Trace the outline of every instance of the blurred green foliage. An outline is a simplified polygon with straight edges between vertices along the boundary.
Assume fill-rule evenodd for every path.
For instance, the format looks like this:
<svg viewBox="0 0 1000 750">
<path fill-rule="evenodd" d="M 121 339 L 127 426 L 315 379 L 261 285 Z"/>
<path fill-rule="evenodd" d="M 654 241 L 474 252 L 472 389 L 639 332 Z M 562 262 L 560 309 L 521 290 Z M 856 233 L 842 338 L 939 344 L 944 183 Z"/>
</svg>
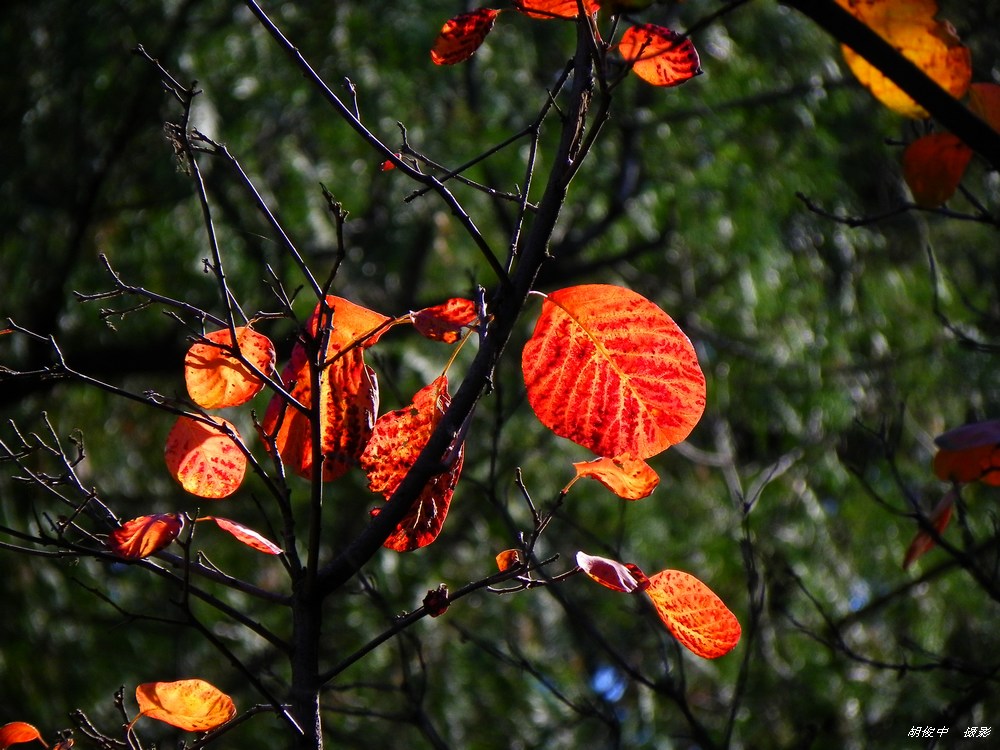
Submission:
<svg viewBox="0 0 1000 750">
<path fill-rule="evenodd" d="M 709 663 L 681 653 L 642 599 L 616 595 L 580 580 L 512 595 L 474 594 L 384 645 L 332 682 L 322 701 L 330 746 L 487 748 L 912 747 L 911 726 L 949 726 L 945 746 L 956 744 L 966 726 L 990 725 L 999 718 L 997 602 L 939 549 L 905 573 L 899 563 L 915 531 L 910 498 L 928 510 L 946 488 L 929 473 L 933 435 L 965 421 L 1000 416 L 996 355 L 1000 325 L 997 225 L 896 209 L 906 200 L 897 145 L 921 129 L 886 112 L 849 78 L 834 43 L 788 8 L 761 0 L 724 14 L 695 37 L 706 74 L 677 89 L 655 90 L 632 79 L 619 88 L 605 135 L 573 184 L 539 289 L 593 281 L 625 284 L 662 305 L 694 339 L 709 382 L 708 412 L 688 442 L 653 460 L 662 486 L 643 502 L 623 503 L 596 484 L 577 483 L 540 545 L 565 571 L 577 549 L 636 562 L 647 572 L 680 567 L 710 583 L 745 625 L 744 643 L 731 655 Z M 325 105 L 242 5 L 211 0 L 134 4 L 12 0 L 0 25 L 0 124 L 5 166 L 0 191 L 0 315 L 60 342 L 70 364 L 124 388 L 182 397 L 183 327 L 153 308 L 101 320 L 100 307 L 126 308 L 129 301 L 79 303 L 71 293 L 111 289 L 100 253 L 126 281 L 219 313 L 218 288 L 202 266 L 209 253 L 200 208 L 161 127 L 180 115 L 151 66 L 129 51 L 139 43 L 180 79 L 202 88 L 192 123 L 237 157 L 320 278 L 328 274 L 338 246 L 320 182 L 350 211 L 336 293 L 393 316 L 496 281 L 454 217 L 432 196 L 419 197 Z M 426 54 L 440 25 L 465 2 L 302 2 L 268 7 L 275 20 L 329 83 L 386 143 L 408 145 L 435 161 L 454 167 L 531 123 L 572 50 L 572 28 L 506 13 L 472 62 L 442 70 Z M 242 709 L 262 700 L 197 632 L 172 623 L 178 592 L 134 568 L 5 553 L 0 558 L 0 721 L 33 721 L 50 738 L 76 707 L 105 727 L 115 726 L 112 696 L 119 685 L 199 676 L 232 693 Z M 548 507 L 585 454 L 541 429 L 524 400 L 518 358 L 534 316 L 528 314 L 471 429 L 465 471 L 440 541 L 414 554 L 382 553 L 327 607 L 325 657 L 335 665 L 444 581 L 453 589 L 493 572 L 493 556 L 532 528 L 530 512 L 513 479 L 518 466 L 535 503 Z M 217 512 L 184 496 L 165 473 L 160 455 L 171 417 L 71 383 L 12 383 L 0 395 L 1 415 L 42 434 L 44 410 L 62 440 L 79 429 L 86 445 L 85 478 L 122 517 L 164 510 Z M 247 314 L 277 310 L 266 268 L 291 292 L 304 282 L 224 161 L 205 158 L 204 169 L 231 286 Z M 395 331 L 372 351 L 386 409 L 397 407 L 446 363 L 445 348 Z M 998 79 L 997 9 L 941 3 L 972 51 L 977 81 Z M 325 538 L 334 553 L 364 526 L 373 500 L 357 475 L 330 487 Z M 259 640 L 203 607 L 198 616 L 279 695 L 288 667 Z M 196 537 L 214 564 L 263 586 L 284 587 L 283 570 L 208 528 Z M 0 472 L 0 524 L 31 529 L 63 511 L 40 491 Z M 455 192 L 495 248 L 507 244 L 515 209 L 456 183 Z M 469 170 L 468 177 L 511 192 L 524 180 L 525 140 Z M 995 489 L 969 488 L 964 544 L 995 539 Z M 223 512 L 262 531 L 279 521 L 251 481 Z M 717 1 L 651 7 L 641 19 L 685 29 L 721 6 Z M 232 747 L 281 747 L 284 727 L 265 715 L 234 732 Z M 46 363 L 46 347 L 0 336 L 0 364 L 17 368 Z M 997 220 L 998 175 L 974 164 L 965 185 Z M 286 613 L 230 591 L 225 600 L 287 637 Z M 261 324 L 286 356 L 294 333 L 287 321 Z M 544 132 L 533 194 L 540 194 L 554 132 Z M 851 227 L 809 206 L 841 217 L 874 217 Z M 235 418 L 246 435 L 254 432 L 244 409 Z M 304 317 L 313 305 L 303 292 L 295 308 Z M 976 212 L 966 195 L 949 208 Z"/>
</svg>

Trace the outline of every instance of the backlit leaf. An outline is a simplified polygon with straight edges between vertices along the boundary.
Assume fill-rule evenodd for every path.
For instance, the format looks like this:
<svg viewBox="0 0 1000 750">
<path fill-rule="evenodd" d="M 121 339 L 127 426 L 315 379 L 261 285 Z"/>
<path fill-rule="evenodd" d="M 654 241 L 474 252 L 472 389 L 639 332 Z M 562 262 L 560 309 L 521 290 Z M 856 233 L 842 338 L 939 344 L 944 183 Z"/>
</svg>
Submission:
<svg viewBox="0 0 1000 750">
<path fill-rule="evenodd" d="M 368 476 L 370 489 L 389 498 L 412 466 L 450 403 L 446 376 L 442 376 L 417 392 L 411 405 L 385 414 L 377 421 L 370 441 L 360 459 L 361 466 Z M 383 545 L 397 551 L 407 551 L 428 545 L 436 539 L 446 518 L 452 496 L 460 474 L 464 456 L 464 445 L 458 448 L 457 454 L 448 470 L 431 479 L 406 516 Z M 373 509 L 372 516 L 377 515 L 380 509 Z"/>
<path fill-rule="evenodd" d="M 45 744 L 39 732 L 33 725 L 23 722 L 14 721 L 6 724 L 0 727 L 0 750 L 4 750 L 14 744 L 24 743 L 36 740 Z"/>
<path fill-rule="evenodd" d="M 321 425 L 322 477 L 325 482 L 336 479 L 354 465 L 369 439 L 378 409 L 379 393 L 376 373 L 364 363 L 363 349 L 376 343 L 390 318 L 337 297 L 329 296 L 326 303 L 333 308 L 332 324 L 324 360 L 331 363 L 321 371 L 319 408 Z M 313 458 L 310 417 L 291 406 L 277 393 L 269 404 L 262 422 L 263 434 L 273 437 L 284 464 L 297 474 L 308 479 L 312 476 Z M 311 365 L 306 346 L 300 342 L 294 346 L 290 360 L 280 377 L 292 396 L 307 408 L 312 408 Z M 331 322 L 319 320 L 324 315 L 319 304 L 307 324 L 308 335 L 317 337 Z"/>
<path fill-rule="evenodd" d="M 632 65 L 633 72 L 645 81 L 653 85 L 669 87 L 678 85 L 701 73 L 700 58 L 692 42 L 687 38 L 668 28 L 651 24 L 644 24 L 629 28 L 625 31 L 619 44 L 619 51 L 625 60 Z"/>
<path fill-rule="evenodd" d="M 628 500 L 636 500 L 649 496 L 659 483 L 659 478 L 655 471 L 644 461 L 640 459 L 616 458 L 599 458 L 592 461 L 573 463 L 579 477 L 590 477 L 598 481 L 621 498 Z"/>
<path fill-rule="evenodd" d="M 1000 486 L 1000 445 L 988 444 L 960 450 L 940 449 L 935 456 L 933 466 L 936 476 L 944 481 L 963 483 L 979 481 L 989 485 Z"/>
<path fill-rule="evenodd" d="M 165 457 L 168 470 L 187 492 L 203 498 L 216 499 L 227 497 L 237 490 L 244 478 L 247 462 L 246 456 L 234 440 L 223 428 L 227 428 L 237 435 L 234 425 L 223 419 L 215 418 L 216 427 L 186 416 L 180 416 L 168 436 L 165 448 Z"/>
<path fill-rule="evenodd" d="M 564 19 L 577 18 L 579 11 L 579 6 L 577 0 L 514 0 L 515 9 L 533 18 L 544 19 L 551 19 L 555 18 Z M 590 16 L 597 11 L 600 5 L 599 0 L 584 0 L 584 10 Z"/>
<path fill-rule="evenodd" d="M 495 559 L 498 568 L 501 572 L 506 571 L 515 566 L 521 564 L 521 552 L 517 549 L 507 549 L 497 555 Z"/>
<path fill-rule="evenodd" d="M 932 511 L 929 519 L 939 536 L 943 533 L 950 521 L 957 494 L 953 488 L 945 494 Z M 936 542 L 928 532 L 921 529 L 916 535 L 909 546 L 905 555 L 902 566 L 905 570 L 920 557 L 935 546 Z"/>
<path fill-rule="evenodd" d="M 921 137 L 909 144 L 905 150 L 902 161 L 904 178 L 912 193 L 916 204 L 928 208 L 940 206 L 952 197 L 961 181 L 973 153 L 960 139 L 949 133 L 936 133 Z"/>
<path fill-rule="evenodd" d="M 577 564 L 589 578 L 612 590 L 628 593 L 645 590 L 650 584 L 649 580 L 637 566 L 631 563 L 624 564 L 614 560 L 598 556 L 593 556 L 578 550 L 576 557 Z"/>
<path fill-rule="evenodd" d="M 1000 85 L 993 83 L 972 83 L 969 88 L 970 109 L 978 116 L 985 121 L 995 130 L 1000 131 Z"/>
<path fill-rule="evenodd" d="M 546 296 L 535 330 L 522 353 L 522 365 L 529 403 L 541 421 L 558 435 L 574 441 L 598 455 L 632 459 L 646 459 L 685 439 L 702 415 L 705 404 L 705 379 L 690 341 L 669 316 L 646 298 L 625 288 L 603 285 L 584 285 L 561 290 Z"/>
<path fill-rule="evenodd" d="M 220 726 L 236 716 L 236 708 L 231 698 L 210 684 L 200 679 L 189 679 L 173 682 L 154 682 L 138 685 L 135 693 L 141 716 L 149 717 L 189 732 L 205 732 Z"/>
<path fill-rule="evenodd" d="M 222 529 L 230 534 L 238 540 L 256 550 L 271 555 L 281 554 L 282 549 L 259 533 L 233 520 L 212 516 L 208 516 L 201 520 L 212 520 Z"/>
<path fill-rule="evenodd" d="M 481 45 L 491 30 L 500 11 L 487 8 L 480 8 L 469 12 L 460 14 L 446 21 L 434 43 L 430 53 L 432 62 L 438 65 L 452 65 L 469 59 Z"/>
<path fill-rule="evenodd" d="M 122 526 L 109 533 L 106 544 L 113 553 L 123 558 L 132 560 L 145 558 L 168 546 L 179 534 L 183 526 L 183 518 L 178 514 L 155 514 L 138 517 L 125 522 Z"/>
<path fill-rule="evenodd" d="M 697 655 L 706 658 L 717 658 L 731 651 L 739 641 L 741 628 L 737 619 L 716 594 L 696 577 L 678 570 L 665 570 L 650 577 L 646 593 L 652 601 L 660 618 L 678 641 Z"/>
<path fill-rule="evenodd" d="M 451 344 L 458 341 L 462 328 L 470 325 L 476 321 L 478 316 L 475 304 L 472 300 L 460 298 L 452 298 L 441 304 L 410 313 L 410 317 L 415 328 L 426 338 Z"/>
<path fill-rule="evenodd" d="M 962 46 L 951 24 L 934 19 L 938 9 L 936 0 L 837 0 L 839 4 L 878 34 L 954 97 L 959 98 L 965 94 L 971 80 L 971 56 L 969 50 Z M 928 113 L 878 70 L 850 48 L 843 46 L 843 52 L 846 62 L 854 74 L 884 105 L 905 116 L 913 118 L 928 118 Z"/>
<path fill-rule="evenodd" d="M 226 408 L 243 404 L 255 396 L 263 386 L 263 380 L 258 377 L 240 361 L 220 347 L 204 343 L 195 343 L 188 351 L 185 358 L 185 379 L 189 395 L 194 402 L 206 409 Z M 264 373 L 270 373 L 274 367 L 275 353 L 271 340 L 248 327 L 240 327 L 235 330 L 240 353 Z M 206 334 L 205 339 L 226 346 L 231 346 L 232 339 L 228 328 Z"/>
</svg>

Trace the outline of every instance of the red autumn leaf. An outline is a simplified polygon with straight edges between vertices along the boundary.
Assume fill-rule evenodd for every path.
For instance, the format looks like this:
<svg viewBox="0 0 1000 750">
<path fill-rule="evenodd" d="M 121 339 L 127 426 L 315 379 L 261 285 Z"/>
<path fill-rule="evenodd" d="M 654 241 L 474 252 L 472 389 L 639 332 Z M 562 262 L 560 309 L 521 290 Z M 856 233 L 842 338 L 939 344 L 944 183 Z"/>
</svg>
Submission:
<svg viewBox="0 0 1000 750">
<path fill-rule="evenodd" d="M 590 477 L 598 481 L 621 498 L 628 500 L 636 500 L 649 496 L 659 483 L 659 476 L 644 460 L 623 458 L 599 458 L 592 461 L 573 463 L 578 477 Z"/>
<path fill-rule="evenodd" d="M 957 494 L 953 488 L 947 492 L 937 504 L 930 515 L 929 520 L 939 536 L 943 533 L 950 521 Z M 909 546 L 904 557 L 902 566 L 905 570 L 920 557 L 935 546 L 936 542 L 927 531 L 920 530 L 916 535 Z"/>
<path fill-rule="evenodd" d="M 637 566 L 631 563 L 624 564 L 604 557 L 589 555 L 579 550 L 576 555 L 576 561 L 578 565 L 588 577 L 606 587 L 619 592 L 630 593 L 645 590 L 650 584 L 649 580 Z"/>
<path fill-rule="evenodd" d="M 390 318 L 340 298 L 329 296 L 327 302 L 333 313 L 325 359 L 329 364 L 321 371 L 319 408 L 321 425 L 322 477 L 325 482 L 336 479 L 354 465 L 369 439 L 378 409 L 379 393 L 375 372 L 363 362 L 363 349 L 376 343 Z M 283 462 L 301 477 L 311 479 L 313 458 L 310 417 L 289 405 L 279 393 L 271 399 L 262 423 L 264 436 L 273 437 Z M 282 381 L 296 400 L 307 408 L 312 408 L 311 365 L 306 346 L 299 342 L 293 349 L 290 361 L 282 373 Z M 318 305 L 307 325 L 308 335 L 316 337 L 331 324 L 328 320 L 321 324 L 322 307 Z"/>
<path fill-rule="evenodd" d="M 165 448 L 165 457 L 168 470 L 187 492 L 203 498 L 216 499 L 227 497 L 237 490 L 244 478 L 247 462 L 246 456 L 224 427 L 237 434 L 234 425 L 223 419 L 215 417 L 216 426 L 185 416 L 180 416 L 168 436 Z"/>
<path fill-rule="evenodd" d="M 960 139 L 949 133 L 936 133 L 919 138 L 908 145 L 904 152 L 902 161 L 904 178 L 912 193 L 917 205 L 927 208 L 940 206 L 952 197 L 961 181 L 973 153 Z"/>
<path fill-rule="evenodd" d="M 154 682 L 138 685 L 135 693 L 141 716 L 152 718 L 186 731 L 195 732 L 206 732 L 220 726 L 236 716 L 236 708 L 231 698 L 210 684 L 200 679 L 188 679 L 174 682 Z"/>
<path fill-rule="evenodd" d="M 417 392 L 411 405 L 383 415 L 377 421 L 370 441 L 360 459 L 361 466 L 368 476 L 370 489 L 389 499 L 412 466 L 450 403 L 446 376 L 442 376 Z M 450 468 L 430 481 L 395 531 L 383 545 L 401 553 L 425 546 L 434 541 L 440 532 L 448 512 L 452 496 L 460 474 L 464 456 L 464 445 L 459 448 Z M 380 509 L 373 509 L 372 516 L 377 515 Z"/>
<path fill-rule="evenodd" d="M 155 514 L 138 517 L 125 522 L 122 526 L 109 533 L 106 544 L 113 553 L 123 558 L 133 560 L 145 558 L 168 546 L 178 535 L 183 527 L 183 518 L 178 514 Z"/>
<path fill-rule="evenodd" d="M 36 740 L 45 744 L 39 732 L 33 725 L 23 722 L 14 721 L 6 724 L 0 727 L 0 750 L 5 750 L 10 746 L 15 744 L 24 743 Z"/>
<path fill-rule="evenodd" d="M 970 109 L 979 117 L 985 121 L 995 130 L 1000 131 L 1000 85 L 993 83 L 972 83 L 969 88 L 969 95 Z"/>
<path fill-rule="evenodd" d="M 579 13 L 579 6 L 577 0 L 514 0 L 514 6 L 516 10 L 530 17 L 540 19 L 567 19 L 576 18 Z M 584 0 L 584 11 L 589 15 L 596 13 L 599 9 L 600 4 L 599 0 Z"/>
<path fill-rule="evenodd" d="M 731 651 L 739 641 L 741 630 L 738 620 L 715 593 L 696 577 L 678 570 L 665 570 L 650 577 L 646 593 L 652 601 L 660 618 L 678 641 L 697 655 L 706 658 L 717 658 Z"/>
<path fill-rule="evenodd" d="M 507 549 L 495 556 L 496 562 L 498 569 L 502 572 L 506 571 L 515 566 L 521 564 L 521 552 L 517 549 Z"/>
<path fill-rule="evenodd" d="M 212 516 L 197 519 L 200 520 L 212 520 L 222 529 L 230 534 L 241 542 L 258 551 L 272 555 L 281 554 L 282 549 L 272 542 L 257 532 L 239 523 L 229 519 Z"/>
<path fill-rule="evenodd" d="M 480 8 L 469 12 L 460 14 L 446 21 L 434 43 L 430 53 L 432 62 L 438 65 L 452 65 L 469 59 L 481 45 L 491 30 L 500 11 L 487 8 Z"/>
<path fill-rule="evenodd" d="M 619 44 L 619 51 L 625 60 L 632 65 L 633 72 L 645 81 L 653 85 L 669 87 L 678 85 L 702 73 L 699 56 L 691 40 L 668 28 L 651 24 L 643 24 L 626 29 Z"/>
<path fill-rule="evenodd" d="M 980 422 L 966 424 L 948 431 L 936 437 L 934 441 L 939 448 L 951 451 L 959 451 L 991 445 L 1000 445 L 1000 420 L 988 420 Z"/>
<path fill-rule="evenodd" d="M 470 325 L 478 319 L 475 303 L 471 300 L 460 298 L 452 298 L 441 304 L 410 313 L 410 317 L 416 330 L 428 339 L 445 342 L 450 344 L 458 341 L 462 328 Z"/>
<path fill-rule="evenodd" d="M 440 584 L 437 589 L 429 590 L 423 600 L 422 603 L 430 617 L 437 617 L 443 614 L 448 609 L 450 602 L 448 589 L 445 584 Z"/>
<path fill-rule="evenodd" d="M 561 290 L 546 296 L 535 330 L 522 353 L 522 365 L 529 403 L 541 421 L 558 435 L 572 440 L 599 455 L 633 459 L 646 459 L 685 439 L 702 415 L 705 404 L 705 379 L 690 341 L 669 316 L 646 298 L 625 288 L 603 285 L 584 285 Z"/>
<path fill-rule="evenodd" d="M 195 343 L 188 351 L 185 358 L 185 379 L 189 395 L 194 402 L 206 409 L 226 408 L 240 405 L 250 400 L 262 389 L 264 382 L 240 361 L 220 347 L 204 343 Z M 243 356 L 265 374 L 270 373 L 275 363 L 275 352 L 271 340 L 248 327 L 238 327 L 236 331 L 237 343 Z M 232 346 L 232 338 L 227 328 L 206 334 L 205 338 L 209 341 L 226 346 Z"/>
<path fill-rule="evenodd" d="M 938 21 L 935 17 L 938 11 L 937 0 L 837 0 L 840 5 L 882 37 L 954 97 L 959 98 L 965 94 L 971 79 L 971 56 L 968 48 L 962 46 L 952 26 L 945 21 Z M 883 104 L 904 116 L 923 119 L 930 115 L 878 70 L 850 48 L 843 46 L 842 50 L 846 62 L 854 74 Z"/>
<path fill-rule="evenodd" d="M 936 476 L 944 481 L 963 483 L 979 481 L 989 485 L 1000 486 L 1000 445 L 988 444 L 960 450 L 941 449 L 935 456 L 933 466 Z"/>
</svg>

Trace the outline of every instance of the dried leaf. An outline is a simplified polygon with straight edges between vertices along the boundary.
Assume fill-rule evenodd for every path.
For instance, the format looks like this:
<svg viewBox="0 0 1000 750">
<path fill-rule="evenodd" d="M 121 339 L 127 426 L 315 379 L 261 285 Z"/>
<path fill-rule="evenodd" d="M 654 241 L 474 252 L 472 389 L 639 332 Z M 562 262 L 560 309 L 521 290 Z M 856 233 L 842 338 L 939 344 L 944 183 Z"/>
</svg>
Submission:
<svg viewBox="0 0 1000 750">
<path fill-rule="evenodd" d="M 676 86 L 702 73 L 699 56 L 693 44 L 689 39 L 670 29 L 652 24 L 644 24 L 627 29 L 619 44 L 619 52 L 627 62 L 631 64 L 633 72 L 645 81 L 653 85 L 667 87 Z"/>
<path fill-rule="evenodd" d="M 917 205 L 927 208 L 940 206 L 952 197 L 961 181 L 973 153 L 960 139 L 949 133 L 936 133 L 919 138 L 908 145 L 904 152 L 902 163 L 904 178 L 912 193 Z"/>
<path fill-rule="evenodd" d="M 576 557 L 577 564 L 588 577 L 606 587 L 619 592 L 630 593 L 645 590 L 650 584 L 649 580 L 637 566 L 631 563 L 624 564 L 614 560 L 598 556 L 592 556 L 578 550 Z"/>
<path fill-rule="evenodd" d="M 936 0 L 837 0 L 840 5 L 882 37 L 954 97 L 959 98 L 964 95 L 971 81 L 971 56 L 968 48 L 962 46 L 952 25 L 935 19 L 938 8 Z M 851 49 L 845 46 L 842 50 L 846 61 L 855 76 L 886 106 L 907 117 L 925 119 L 929 114 L 876 68 Z"/>
<path fill-rule="evenodd" d="M 45 745 L 39 732 L 33 725 L 23 722 L 16 721 L 5 724 L 0 729 L 0 750 L 5 750 L 12 745 L 17 744 L 24 743 L 36 740 Z"/>
<path fill-rule="evenodd" d="M 138 685 L 135 693 L 141 716 L 149 717 L 189 732 L 204 732 L 217 728 L 236 716 L 236 708 L 231 698 L 210 684 L 200 679 L 188 679 L 174 682 L 153 682 Z"/>
<path fill-rule="evenodd" d="M 477 320 L 478 316 L 475 304 L 472 300 L 460 298 L 452 298 L 441 304 L 410 313 L 410 317 L 416 330 L 428 339 L 452 344 L 458 341 L 462 328 L 470 325 Z"/>
<path fill-rule="evenodd" d="M 573 463 L 578 477 L 589 477 L 598 481 L 621 498 L 628 500 L 637 500 L 649 496 L 659 483 L 659 478 L 655 471 L 644 461 L 640 459 L 616 458 L 599 458 L 592 461 Z"/>
<path fill-rule="evenodd" d="M 197 520 L 212 520 L 222 529 L 230 534 L 241 542 L 254 549 L 266 554 L 275 555 L 281 554 L 282 550 L 279 546 L 267 539 L 257 532 L 233 520 L 212 516 L 208 516 Z"/>
<path fill-rule="evenodd" d="M 665 570 L 650 577 L 646 593 L 652 601 L 660 618 L 678 641 L 697 655 L 706 658 L 717 658 L 731 651 L 738 643 L 741 633 L 739 622 L 717 595 L 696 577 L 678 570 Z"/>
<path fill-rule="evenodd" d="M 423 600 L 422 603 L 430 617 L 437 617 L 443 614 L 448 609 L 450 602 L 448 589 L 445 584 L 441 584 L 435 589 L 429 590 Z"/>
<path fill-rule="evenodd" d="M 498 569 L 502 572 L 506 571 L 517 565 L 521 565 L 521 552 L 517 549 L 507 549 L 495 556 L 496 562 Z"/>
<path fill-rule="evenodd" d="M 168 546 L 178 535 L 183 527 L 183 517 L 178 514 L 154 514 L 143 516 L 127 521 L 118 528 L 109 533 L 106 543 L 108 548 L 115 554 L 123 558 L 133 560 L 145 558 Z"/>
<path fill-rule="evenodd" d="M 577 0 L 514 0 L 514 6 L 516 10 L 530 17 L 538 19 L 569 19 L 576 18 L 579 13 L 579 6 Z M 584 0 L 584 11 L 589 15 L 596 13 L 599 9 L 600 4 L 599 0 Z"/>
<path fill-rule="evenodd" d="M 637 293 L 620 287 L 601 285 L 583 285 L 554 292 L 545 299 L 536 327 L 521 356 L 529 403 L 541 421 L 554 432 L 589 449 L 597 455 L 643 460 L 686 438 L 703 413 L 705 402 L 705 379 L 690 341 L 666 313 Z"/>
<path fill-rule="evenodd" d="M 188 493 L 204 498 L 217 499 L 227 497 L 237 490 L 244 478 L 247 462 L 246 456 L 225 428 L 237 434 L 235 426 L 222 418 L 214 418 L 216 426 L 185 416 L 180 416 L 168 436 L 165 448 L 165 458 L 169 471 Z"/>
<path fill-rule="evenodd" d="M 432 62 L 438 65 L 452 65 L 469 59 L 481 45 L 491 30 L 500 11 L 487 8 L 480 8 L 469 12 L 460 14 L 446 21 L 434 43 L 430 53 Z"/>
<path fill-rule="evenodd" d="M 250 400 L 262 389 L 264 382 L 240 361 L 220 347 L 205 343 L 195 343 L 188 351 L 185 358 L 185 379 L 189 395 L 194 402 L 206 409 L 226 408 L 240 405 Z M 240 327 L 236 329 L 237 344 L 242 355 L 265 374 L 272 372 L 275 360 L 275 349 L 270 339 L 248 327 Z M 232 338 L 228 329 L 222 329 L 205 334 L 207 340 L 223 346 L 232 346 Z"/>
<path fill-rule="evenodd" d="M 450 403 L 446 376 L 442 376 L 417 392 L 410 406 L 383 415 L 376 423 L 371 439 L 361 457 L 361 466 L 368 476 L 370 489 L 389 498 L 409 471 Z M 459 447 L 449 469 L 431 480 L 384 546 L 397 551 L 409 551 L 432 543 L 440 532 L 448 512 L 452 496 L 460 474 L 464 456 L 464 445 Z M 373 509 L 372 516 L 377 515 L 380 509 Z"/>
<path fill-rule="evenodd" d="M 930 515 L 929 520 L 939 536 L 943 533 L 950 521 L 953 509 L 958 493 L 953 489 L 947 492 L 937 504 Z M 920 557 L 936 545 L 934 538 L 927 531 L 920 529 L 907 549 L 902 565 L 903 569 L 907 568 Z"/>
</svg>

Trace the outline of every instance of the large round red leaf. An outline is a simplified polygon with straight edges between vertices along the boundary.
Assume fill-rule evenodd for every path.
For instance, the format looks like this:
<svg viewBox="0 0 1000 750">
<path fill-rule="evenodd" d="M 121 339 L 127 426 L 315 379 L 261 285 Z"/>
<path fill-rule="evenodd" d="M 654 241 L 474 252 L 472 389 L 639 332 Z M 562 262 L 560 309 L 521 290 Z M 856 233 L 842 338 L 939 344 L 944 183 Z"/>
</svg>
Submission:
<svg viewBox="0 0 1000 750">
<path fill-rule="evenodd" d="M 702 415 L 705 404 L 705 379 L 690 340 L 667 314 L 643 296 L 624 288 L 606 285 L 584 285 L 560 290 L 547 296 L 533 334 L 523 350 L 522 365 L 529 402 L 541 421 L 557 434 L 592 450 L 598 456 L 626 459 L 646 459 L 685 439 Z"/>
<path fill-rule="evenodd" d="M 695 576 L 676 570 L 666 570 L 649 577 L 649 586 L 645 591 L 652 601 L 660 618 L 678 641 L 697 655 L 706 658 L 716 658 L 730 652 L 739 641 L 741 630 L 738 620 L 717 595 Z"/>
<path fill-rule="evenodd" d="M 247 462 L 246 456 L 227 431 L 237 434 L 234 425 L 220 418 L 216 418 L 217 427 L 189 417 L 180 416 L 166 439 L 165 458 L 169 471 L 187 492 L 200 497 L 212 499 L 224 498 L 236 491 L 244 479 Z"/>
<path fill-rule="evenodd" d="M 481 45 L 492 28 L 500 11 L 487 8 L 481 8 L 461 14 L 446 21 L 434 43 L 430 53 L 432 62 L 438 65 L 450 65 L 462 62 L 470 58 Z"/>
<path fill-rule="evenodd" d="M 668 28 L 651 24 L 643 24 L 626 29 L 619 44 L 619 52 L 627 62 L 631 63 L 633 72 L 645 81 L 653 85 L 667 87 L 676 86 L 702 73 L 698 53 L 690 39 Z"/>
<path fill-rule="evenodd" d="M 189 395 L 194 402 L 206 409 L 224 408 L 240 405 L 254 397 L 263 388 L 263 381 L 239 360 L 221 347 L 232 346 L 232 336 L 227 328 L 205 334 L 205 339 L 211 343 L 197 343 L 190 347 L 185 358 L 185 379 Z M 235 332 L 240 352 L 262 372 L 269 373 L 274 367 L 275 351 L 271 340 L 248 327 L 238 327 Z"/>
<path fill-rule="evenodd" d="M 232 699 L 209 683 L 199 679 L 187 679 L 174 682 L 155 682 L 138 685 L 135 694 L 141 716 L 149 717 L 190 732 L 206 732 L 224 724 L 236 715 L 236 708 Z"/>
</svg>

